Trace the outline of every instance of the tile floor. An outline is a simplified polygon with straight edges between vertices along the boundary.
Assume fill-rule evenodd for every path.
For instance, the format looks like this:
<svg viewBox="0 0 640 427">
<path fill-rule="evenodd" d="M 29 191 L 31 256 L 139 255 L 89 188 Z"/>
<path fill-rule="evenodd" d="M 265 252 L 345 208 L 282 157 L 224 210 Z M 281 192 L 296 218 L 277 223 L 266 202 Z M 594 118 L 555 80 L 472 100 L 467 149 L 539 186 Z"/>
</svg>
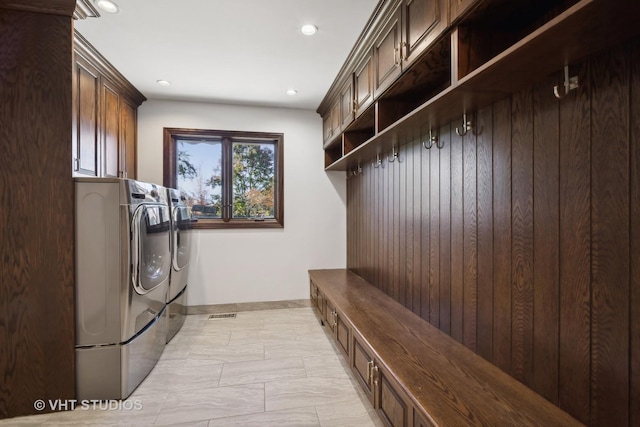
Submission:
<svg viewBox="0 0 640 427">
<path fill-rule="evenodd" d="M 167 346 L 155 368 L 133 394 L 116 409 L 80 408 L 70 411 L 0 420 L 0 426 L 85 425 L 172 425 L 204 427 L 209 426 L 332 426 L 378 426 L 382 425 L 351 374 L 342 355 L 320 326 L 317 318 L 310 307 L 240 312 L 235 319 L 208 319 L 208 315 L 189 315 L 181 330 Z"/>
</svg>

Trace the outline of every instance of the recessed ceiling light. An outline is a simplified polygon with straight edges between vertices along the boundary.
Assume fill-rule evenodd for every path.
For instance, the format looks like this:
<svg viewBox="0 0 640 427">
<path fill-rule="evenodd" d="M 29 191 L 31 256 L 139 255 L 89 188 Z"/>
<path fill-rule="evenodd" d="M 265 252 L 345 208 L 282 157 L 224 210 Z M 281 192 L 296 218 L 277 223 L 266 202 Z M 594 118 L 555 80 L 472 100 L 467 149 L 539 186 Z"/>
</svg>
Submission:
<svg viewBox="0 0 640 427">
<path fill-rule="evenodd" d="M 169 86 L 172 84 L 169 81 L 165 80 L 157 80 L 156 83 L 162 86 Z"/>
<path fill-rule="evenodd" d="M 286 94 L 292 96 L 297 94 L 298 92 L 297 90 L 293 89 L 288 89 L 286 92 Z"/>
<path fill-rule="evenodd" d="M 119 10 L 119 6 L 118 8 L 117 4 L 110 0 L 96 0 L 95 3 L 97 7 L 106 12 L 116 14 Z"/>
<path fill-rule="evenodd" d="M 307 24 L 302 26 L 300 31 L 305 35 L 309 36 L 313 35 L 318 31 L 318 27 L 314 25 L 310 24 Z"/>
</svg>

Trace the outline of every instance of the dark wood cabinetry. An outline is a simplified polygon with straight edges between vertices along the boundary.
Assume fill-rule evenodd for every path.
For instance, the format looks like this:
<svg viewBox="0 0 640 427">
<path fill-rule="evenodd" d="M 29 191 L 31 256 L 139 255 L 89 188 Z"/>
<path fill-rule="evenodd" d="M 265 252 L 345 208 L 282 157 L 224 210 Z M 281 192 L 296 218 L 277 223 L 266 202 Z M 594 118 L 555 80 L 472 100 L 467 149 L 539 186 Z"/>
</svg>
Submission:
<svg viewBox="0 0 640 427">
<path fill-rule="evenodd" d="M 380 32 L 379 36 L 374 43 L 374 93 L 376 97 L 392 84 L 402 71 L 402 42 L 401 4 L 398 4 L 392 12 L 390 17 Z"/>
<path fill-rule="evenodd" d="M 73 171 L 84 175 L 99 176 L 99 161 L 97 141 L 99 137 L 99 121 L 100 77 L 98 70 L 87 61 L 82 58 L 76 58 L 74 66 L 74 83 L 73 87 L 74 95 L 73 119 L 74 119 L 72 152 L 73 158 Z"/>
<path fill-rule="evenodd" d="M 73 98 L 74 102 L 73 115 L 73 170 L 73 176 L 121 177 L 136 178 L 136 156 L 137 108 L 146 98 L 138 91 L 76 31 L 74 41 Z"/>
<path fill-rule="evenodd" d="M 500 0 L 397 0 L 383 1 L 372 17 L 319 108 L 318 113 L 323 117 L 331 107 L 330 102 L 346 77 L 355 74 L 354 97 L 356 101 L 355 121 L 342 129 L 342 138 L 333 134 L 334 144 L 325 157 L 325 169 L 330 170 L 355 170 L 380 155 L 397 149 L 415 135 L 425 137 L 439 127 L 472 113 L 552 73 L 561 73 L 565 66 L 638 34 L 633 17 L 640 15 L 640 5 L 629 0 L 614 2 L 603 0 L 550 0 L 518 2 L 507 2 Z M 373 89 L 366 84 L 365 64 L 373 64 Z"/>
<path fill-rule="evenodd" d="M 367 49 L 360 62 L 356 67 L 353 74 L 354 82 L 354 113 L 356 117 L 360 116 L 368 106 L 372 104 L 374 95 L 374 74 L 373 51 L 372 49 Z"/>
<path fill-rule="evenodd" d="M 421 53 L 426 49 L 436 40 L 447 27 L 449 18 L 447 13 L 448 8 L 445 0 L 404 0 L 402 4 L 402 27 L 403 67 L 406 67 L 414 61 L 419 58 Z"/>
</svg>

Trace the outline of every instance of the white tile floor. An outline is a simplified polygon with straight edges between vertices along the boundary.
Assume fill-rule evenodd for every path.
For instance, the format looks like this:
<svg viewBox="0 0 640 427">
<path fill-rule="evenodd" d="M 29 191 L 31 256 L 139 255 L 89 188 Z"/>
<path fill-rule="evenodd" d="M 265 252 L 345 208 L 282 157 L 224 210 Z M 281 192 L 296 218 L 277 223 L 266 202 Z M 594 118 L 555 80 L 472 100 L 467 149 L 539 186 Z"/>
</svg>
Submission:
<svg viewBox="0 0 640 427">
<path fill-rule="evenodd" d="M 0 420 L 0 426 L 85 425 L 122 425 L 238 426 L 341 426 L 381 426 L 380 422 L 360 388 L 354 380 L 342 355 L 324 332 L 310 307 L 240 312 L 235 319 L 208 319 L 208 315 L 189 315 L 181 330 L 167 346 L 156 367 L 134 393 L 116 409 L 81 408 L 71 411 Z"/>
</svg>

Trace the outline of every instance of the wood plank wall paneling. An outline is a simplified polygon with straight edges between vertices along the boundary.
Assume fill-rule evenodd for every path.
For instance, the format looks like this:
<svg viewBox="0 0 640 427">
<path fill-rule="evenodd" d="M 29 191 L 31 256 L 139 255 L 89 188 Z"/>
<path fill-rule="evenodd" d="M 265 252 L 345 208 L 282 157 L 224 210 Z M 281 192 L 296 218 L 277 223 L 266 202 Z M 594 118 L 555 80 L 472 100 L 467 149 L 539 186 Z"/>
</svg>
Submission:
<svg viewBox="0 0 640 427">
<path fill-rule="evenodd" d="M 640 145 L 636 142 L 640 140 L 640 42 L 632 45 L 631 68 L 631 89 L 630 139 L 630 199 L 630 281 L 632 285 L 629 298 L 631 331 L 630 336 L 630 354 L 631 358 L 630 367 L 630 425 L 640 425 L 640 287 L 636 285 L 640 282 Z"/>
<path fill-rule="evenodd" d="M 388 163 L 386 154 L 380 167 L 367 166 L 364 175 L 348 179 L 349 267 L 414 312 L 588 425 L 640 425 L 640 176 L 640 40 L 588 59 L 582 64 L 571 64 L 571 73 L 579 76 L 580 87 L 558 101 L 551 90 L 561 77 L 560 72 L 473 114 L 474 130 L 461 138 L 454 130 L 461 125 L 457 120 L 439 129 L 438 137 L 443 149 L 422 147 L 428 128 L 401 147 L 399 161 Z"/>
<path fill-rule="evenodd" d="M 592 142 L 591 161 L 592 180 L 591 227 L 591 304 L 592 308 L 591 353 L 591 420 L 593 424 L 628 425 L 629 382 L 629 192 L 629 57 L 627 49 L 617 49 L 603 56 L 592 67 L 592 115 L 591 138 Z"/>
<path fill-rule="evenodd" d="M 71 151 L 72 73 L 72 6 L 67 16 L 0 9 L 0 131 L 0 142 L 2 149 L 0 160 L 0 243 L 0 418 L 36 413 L 32 403 L 37 399 L 73 399 L 75 395 L 74 376 L 74 190 L 70 172 Z"/>
</svg>

